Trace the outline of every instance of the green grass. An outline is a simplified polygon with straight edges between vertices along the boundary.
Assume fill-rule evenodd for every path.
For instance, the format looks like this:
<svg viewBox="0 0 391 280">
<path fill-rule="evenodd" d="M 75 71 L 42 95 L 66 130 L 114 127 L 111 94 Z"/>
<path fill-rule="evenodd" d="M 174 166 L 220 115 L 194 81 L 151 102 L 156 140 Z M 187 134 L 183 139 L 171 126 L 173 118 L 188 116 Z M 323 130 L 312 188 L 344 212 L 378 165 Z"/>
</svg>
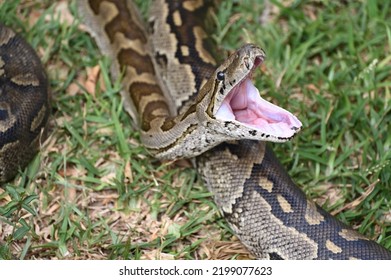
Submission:
<svg viewBox="0 0 391 280">
<path fill-rule="evenodd" d="M 150 156 L 140 144 L 137 131 L 124 111 L 118 93 L 120 82 L 110 83 L 107 71 L 110 61 L 100 55 L 90 37 L 79 29 L 79 21 L 60 21 L 59 13 L 49 0 L 36 3 L 20 1 L 4 1 L 0 6 L 0 17 L 3 22 L 22 33 L 37 50 L 47 70 L 51 82 L 53 111 L 51 122 L 51 135 L 34 161 L 17 178 L 0 189 L 0 258 L 35 259 L 138 259 L 161 258 L 165 259 L 248 258 L 248 254 L 233 236 L 196 173 L 186 161 L 161 163 Z M 288 7 L 284 1 L 271 1 L 268 6 L 255 1 L 223 1 L 214 19 L 217 29 L 213 36 L 221 51 L 228 53 L 248 40 L 265 48 L 267 58 L 263 72 L 256 76 L 256 83 L 264 97 L 295 113 L 304 124 L 304 128 L 292 142 L 285 144 L 274 144 L 273 148 L 293 178 L 309 196 L 342 220 L 391 250 L 391 135 L 389 126 L 391 119 L 391 21 L 391 5 L 386 1 L 348 1 L 346 5 L 336 1 L 293 1 Z M 94 94 L 85 92 L 86 68 L 101 66 L 101 75 Z M 75 14 L 73 1 L 68 9 Z"/>
</svg>

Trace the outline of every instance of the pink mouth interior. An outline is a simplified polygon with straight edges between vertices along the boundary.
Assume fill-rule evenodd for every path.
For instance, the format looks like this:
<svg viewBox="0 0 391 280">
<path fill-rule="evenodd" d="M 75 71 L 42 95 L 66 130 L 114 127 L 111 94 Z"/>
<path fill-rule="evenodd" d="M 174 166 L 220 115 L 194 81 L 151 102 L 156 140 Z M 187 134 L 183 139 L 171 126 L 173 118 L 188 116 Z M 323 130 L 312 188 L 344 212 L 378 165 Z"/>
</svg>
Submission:
<svg viewBox="0 0 391 280">
<path fill-rule="evenodd" d="M 255 128 L 266 135 L 270 135 L 283 138 L 290 138 L 301 128 L 302 124 L 294 115 L 284 109 L 265 100 L 260 97 L 258 89 L 251 82 L 250 78 L 246 78 L 243 82 L 234 88 L 225 99 L 216 114 L 216 119 L 227 120 L 235 120 L 247 126 Z"/>
</svg>

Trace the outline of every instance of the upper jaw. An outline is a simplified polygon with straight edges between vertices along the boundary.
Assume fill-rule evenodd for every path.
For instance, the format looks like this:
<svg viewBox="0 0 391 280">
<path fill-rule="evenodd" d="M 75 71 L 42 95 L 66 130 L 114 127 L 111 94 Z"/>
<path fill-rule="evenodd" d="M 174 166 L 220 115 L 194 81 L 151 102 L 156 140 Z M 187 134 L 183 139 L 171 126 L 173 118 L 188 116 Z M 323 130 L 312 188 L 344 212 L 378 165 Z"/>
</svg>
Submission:
<svg viewBox="0 0 391 280">
<path fill-rule="evenodd" d="M 248 129 L 250 128 L 257 131 L 256 135 L 260 135 L 260 140 L 266 140 L 265 138 L 272 141 L 285 141 L 291 138 L 301 129 L 302 125 L 298 118 L 288 111 L 261 98 L 258 90 L 253 84 L 251 80 L 253 71 L 264 61 L 264 53 L 254 57 L 252 62 L 252 66 L 244 76 L 230 91 L 223 100 L 215 115 L 216 120 L 233 122 Z"/>
</svg>

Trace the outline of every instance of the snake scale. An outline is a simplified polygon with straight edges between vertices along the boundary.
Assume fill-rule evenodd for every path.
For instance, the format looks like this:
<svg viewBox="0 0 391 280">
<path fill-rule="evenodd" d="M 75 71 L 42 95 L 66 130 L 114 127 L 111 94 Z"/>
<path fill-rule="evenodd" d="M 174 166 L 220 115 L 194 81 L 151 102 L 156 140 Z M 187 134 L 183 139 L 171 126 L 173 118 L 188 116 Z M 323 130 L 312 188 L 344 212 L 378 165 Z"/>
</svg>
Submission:
<svg viewBox="0 0 391 280">
<path fill-rule="evenodd" d="M 123 89 L 121 93 L 124 100 L 125 108 L 139 126 L 143 144 L 158 158 L 192 157 L 193 161 L 221 212 L 241 241 L 256 258 L 263 259 L 391 259 L 391 252 L 363 236 L 337 220 L 305 197 L 304 193 L 294 184 L 265 141 L 283 142 L 289 140 L 301 127 L 300 121 L 290 113 L 261 99 L 251 82 L 251 74 L 265 59 L 264 51 L 252 45 L 245 45 L 223 62 L 217 66 L 208 41 L 203 21 L 208 6 L 201 0 L 168 1 L 158 0 L 152 5 L 146 32 L 137 10 L 131 1 L 119 0 L 90 0 L 79 2 L 79 10 L 103 54 L 113 58 L 112 69 L 113 78 L 123 77 Z M 16 126 L 13 116 L 26 114 L 30 125 L 26 130 L 36 132 L 29 140 L 35 147 L 48 116 L 47 85 L 42 68 L 36 66 L 33 73 L 20 74 L 7 69 L 4 65 L 10 64 L 6 57 L 23 50 L 4 49 L 8 41 L 19 37 L 4 27 L 0 27 L 0 79 L 6 79 L 5 83 L 18 88 L 25 94 L 41 86 L 41 97 L 33 98 L 31 113 L 15 113 L 8 93 L 1 87 L 0 112 L 0 128 L 5 131 Z M 0 169 L 4 174 L 4 158 L 11 158 L 4 151 L 20 141 L 5 137 L 6 142 L 1 144 Z M 26 164 L 15 162 L 15 167 Z M 36 57 L 30 53 L 26 56 Z"/>
</svg>

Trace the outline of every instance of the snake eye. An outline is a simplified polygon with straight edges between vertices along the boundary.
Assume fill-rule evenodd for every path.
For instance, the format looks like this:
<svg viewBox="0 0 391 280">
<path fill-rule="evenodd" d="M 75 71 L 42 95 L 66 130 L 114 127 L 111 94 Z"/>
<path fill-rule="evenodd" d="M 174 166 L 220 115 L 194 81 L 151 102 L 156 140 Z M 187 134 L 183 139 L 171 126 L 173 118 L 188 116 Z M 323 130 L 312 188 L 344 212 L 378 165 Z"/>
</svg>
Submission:
<svg viewBox="0 0 391 280">
<path fill-rule="evenodd" d="M 220 70 L 217 74 L 217 80 L 222 81 L 225 79 L 225 73 L 221 71 Z"/>
</svg>

